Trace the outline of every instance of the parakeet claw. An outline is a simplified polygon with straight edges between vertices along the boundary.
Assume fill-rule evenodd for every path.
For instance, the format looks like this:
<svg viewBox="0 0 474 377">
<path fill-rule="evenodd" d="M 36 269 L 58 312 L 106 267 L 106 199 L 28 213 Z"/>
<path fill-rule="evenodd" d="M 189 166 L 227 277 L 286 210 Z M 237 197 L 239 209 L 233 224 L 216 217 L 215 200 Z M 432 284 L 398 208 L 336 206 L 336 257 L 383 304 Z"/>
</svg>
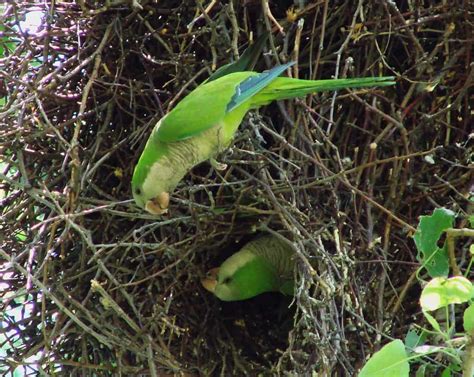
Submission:
<svg viewBox="0 0 474 377">
<path fill-rule="evenodd" d="M 212 158 L 210 160 L 211 165 L 217 170 L 219 171 L 223 171 L 223 170 L 227 169 L 227 164 L 218 162 L 218 161 Z"/>
<path fill-rule="evenodd" d="M 170 198 L 169 193 L 165 192 L 162 192 L 154 198 L 147 201 L 145 207 L 146 211 L 154 215 L 161 215 L 167 213 L 169 204 L 169 200 Z"/>
<path fill-rule="evenodd" d="M 206 278 L 201 279 L 201 283 L 205 289 L 212 293 L 214 293 L 217 283 L 217 277 L 219 270 L 219 268 L 214 268 L 210 270 L 206 273 Z"/>
</svg>

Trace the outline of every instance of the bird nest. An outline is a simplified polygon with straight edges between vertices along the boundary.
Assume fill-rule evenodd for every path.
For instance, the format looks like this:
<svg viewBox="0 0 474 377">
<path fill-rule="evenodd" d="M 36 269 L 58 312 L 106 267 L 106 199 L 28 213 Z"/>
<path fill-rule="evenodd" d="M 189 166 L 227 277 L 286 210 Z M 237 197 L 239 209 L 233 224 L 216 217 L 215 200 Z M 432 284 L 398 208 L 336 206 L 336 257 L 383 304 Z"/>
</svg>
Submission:
<svg viewBox="0 0 474 377">
<path fill-rule="evenodd" d="M 456 211 L 468 210 L 467 192 L 473 180 L 469 172 L 469 116 L 468 91 L 473 79 L 467 3 L 452 4 L 436 0 L 413 9 L 408 1 L 397 8 L 394 2 L 260 2 L 124 1 L 87 2 L 10 2 L 1 6 L 0 59 L 0 255 L 1 297 L 0 370 L 5 373 L 20 368 L 25 374 L 104 375 L 244 375 L 315 372 L 342 375 L 353 375 L 369 353 L 385 342 L 386 337 L 402 337 L 417 313 L 417 288 L 409 277 L 418 267 L 412 235 L 419 216 L 442 204 Z M 156 121 L 219 66 L 233 59 L 265 30 L 273 31 L 256 70 L 295 60 L 292 76 L 311 79 L 397 75 L 396 87 L 321 93 L 292 101 L 275 103 L 247 115 L 230 149 L 217 157 L 229 167 L 219 172 L 206 162 L 191 170 L 173 194 L 168 215 L 149 216 L 130 201 L 132 170 Z M 276 231 L 295 244 L 298 254 L 295 297 L 290 299 L 278 294 L 267 294 L 242 302 L 222 303 L 200 286 L 200 277 L 258 234 Z M 37 30 L 27 29 L 30 17 L 39 13 L 43 21 Z"/>
</svg>

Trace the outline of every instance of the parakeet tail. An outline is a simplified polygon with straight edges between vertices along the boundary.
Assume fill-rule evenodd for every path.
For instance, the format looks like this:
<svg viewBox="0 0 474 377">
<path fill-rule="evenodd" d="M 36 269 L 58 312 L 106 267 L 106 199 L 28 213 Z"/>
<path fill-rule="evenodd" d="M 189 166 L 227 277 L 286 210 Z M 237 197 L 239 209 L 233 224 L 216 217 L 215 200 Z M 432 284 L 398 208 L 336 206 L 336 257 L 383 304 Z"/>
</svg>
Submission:
<svg viewBox="0 0 474 377">
<path fill-rule="evenodd" d="M 303 80 L 285 77 L 279 77 L 277 78 L 252 98 L 252 107 L 258 107 L 272 102 L 270 101 L 288 99 L 298 97 L 302 97 L 308 94 L 323 91 L 332 91 L 347 88 L 359 88 L 379 86 L 390 86 L 395 84 L 393 75 L 385 77 L 371 77 L 343 79 L 315 80 Z"/>
</svg>

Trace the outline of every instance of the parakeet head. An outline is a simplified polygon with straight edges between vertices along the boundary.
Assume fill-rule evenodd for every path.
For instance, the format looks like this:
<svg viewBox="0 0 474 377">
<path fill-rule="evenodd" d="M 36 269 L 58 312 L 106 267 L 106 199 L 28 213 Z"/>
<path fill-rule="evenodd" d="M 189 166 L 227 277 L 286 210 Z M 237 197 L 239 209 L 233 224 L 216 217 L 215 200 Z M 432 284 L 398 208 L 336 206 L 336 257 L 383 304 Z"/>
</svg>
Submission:
<svg viewBox="0 0 474 377">
<path fill-rule="evenodd" d="M 163 186 L 161 177 L 153 178 L 157 175 L 154 171 L 160 169 L 159 163 L 151 164 L 146 164 L 142 161 L 145 154 L 142 154 L 142 157 L 136 166 L 132 180 L 132 191 L 135 202 L 141 208 L 152 214 L 159 215 L 166 213 L 169 203 L 170 195 Z"/>
<path fill-rule="evenodd" d="M 170 197 L 169 192 L 175 187 L 170 187 L 174 181 L 168 177 L 173 177 L 175 168 L 165 161 L 163 161 L 163 154 L 166 153 L 166 146 L 158 146 L 159 141 L 152 136 L 149 139 L 135 167 L 132 179 L 132 192 L 134 200 L 139 207 L 155 215 L 160 215 L 167 212 Z M 155 127 L 156 130 L 161 121 Z"/>
<path fill-rule="evenodd" d="M 201 282 L 204 288 L 211 292 L 222 301 L 235 301 L 248 299 L 265 292 L 275 291 L 279 291 L 279 280 L 275 272 L 268 263 L 261 258 L 249 252 L 238 252 L 230 257 L 218 268 L 211 269 L 207 274 L 206 278 L 202 279 Z"/>
</svg>

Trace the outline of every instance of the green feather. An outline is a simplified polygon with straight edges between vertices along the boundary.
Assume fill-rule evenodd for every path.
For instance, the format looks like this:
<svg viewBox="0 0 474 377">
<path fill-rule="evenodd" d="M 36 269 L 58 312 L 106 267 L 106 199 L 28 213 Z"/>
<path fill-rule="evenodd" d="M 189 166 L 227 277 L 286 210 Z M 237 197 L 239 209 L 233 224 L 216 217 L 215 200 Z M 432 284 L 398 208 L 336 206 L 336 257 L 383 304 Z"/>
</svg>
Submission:
<svg viewBox="0 0 474 377">
<path fill-rule="evenodd" d="M 389 76 L 387 77 L 371 77 L 343 79 L 321 80 L 306 80 L 283 77 L 279 77 L 274 80 L 269 85 L 264 88 L 252 98 L 252 107 L 256 108 L 276 100 L 280 100 L 301 97 L 311 93 L 326 91 L 332 91 L 349 88 L 359 88 L 379 86 L 390 86 L 395 84 L 394 77 Z"/>
<path fill-rule="evenodd" d="M 226 113 L 230 112 L 251 98 L 266 87 L 282 73 L 291 66 L 295 64 L 295 62 L 291 62 L 286 64 L 272 68 L 272 69 L 250 77 L 240 83 L 236 86 L 234 94 L 231 99 L 228 103 L 226 109 Z"/>
<path fill-rule="evenodd" d="M 155 135 L 160 141 L 167 142 L 172 142 L 189 138 L 194 136 L 222 122 L 226 114 L 227 105 L 230 101 L 235 92 L 237 86 L 243 81 L 252 76 L 259 75 L 255 72 L 238 72 L 227 75 L 198 87 L 188 95 L 168 114 L 162 120 L 160 127 L 155 131 Z"/>
<path fill-rule="evenodd" d="M 243 248 L 223 262 L 219 269 L 217 279 L 217 283 L 213 292 L 218 298 L 224 301 L 232 301 L 243 300 L 254 297 L 262 293 L 269 292 L 280 292 L 287 295 L 292 295 L 294 291 L 294 280 L 295 252 L 290 243 L 276 236 L 270 235 L 266 235 L 246 244 Z"/>
</svg>

